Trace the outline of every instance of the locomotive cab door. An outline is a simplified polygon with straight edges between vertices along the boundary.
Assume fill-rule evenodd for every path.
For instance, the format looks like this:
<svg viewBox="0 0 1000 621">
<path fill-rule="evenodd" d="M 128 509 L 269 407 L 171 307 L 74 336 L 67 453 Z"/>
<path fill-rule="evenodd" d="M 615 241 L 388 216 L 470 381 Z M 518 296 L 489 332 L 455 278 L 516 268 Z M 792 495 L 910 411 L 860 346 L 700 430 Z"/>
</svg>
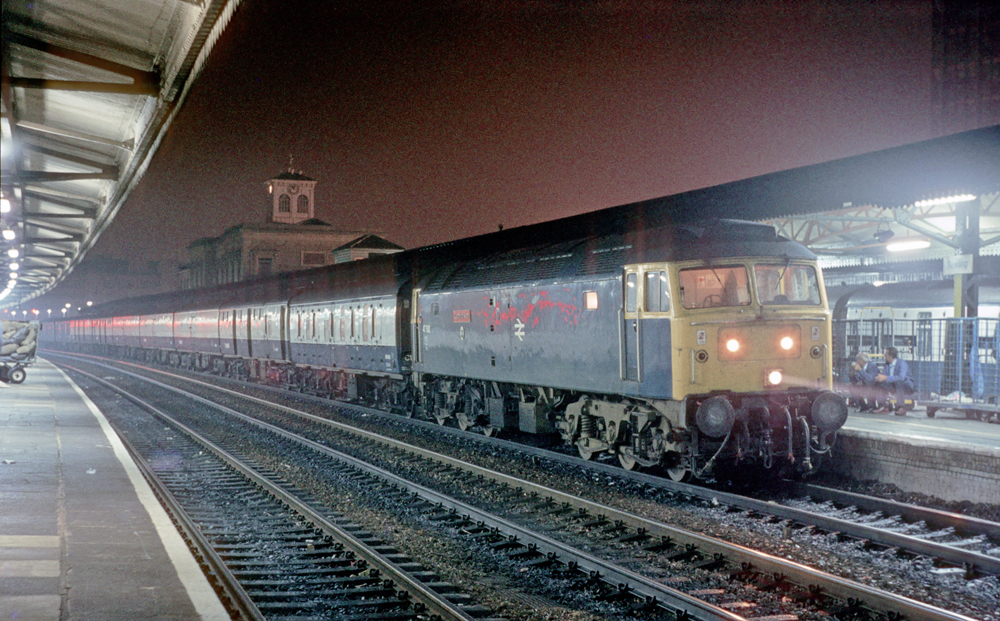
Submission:
<svg viewBox="0 0 1000 621">
<path fill-rule="evenodd" d="M 621 378 L 627 382 L 641 382 L 639 359 L 640 326 L 639 315 L 639 283 L 638 270 L 634 268 L 625 268 L 623 281 L 624 285 L 621 330 L 620 366 Z M 631 393 L 637 389 L 626 384 L 625 391 Z"/>
</svg>

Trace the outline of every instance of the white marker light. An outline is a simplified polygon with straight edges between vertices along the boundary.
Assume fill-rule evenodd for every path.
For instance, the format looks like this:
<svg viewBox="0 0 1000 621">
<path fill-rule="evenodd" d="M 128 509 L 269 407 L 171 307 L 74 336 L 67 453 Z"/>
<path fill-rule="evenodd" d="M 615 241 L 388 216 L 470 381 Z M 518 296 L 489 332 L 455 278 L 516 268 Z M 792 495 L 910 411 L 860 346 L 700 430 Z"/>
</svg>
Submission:
<svg viewBox="0 0 1000 621">
<path fill-rule="evenodd" d="M 738 340 L 734 339 L 729 339 L 726 344 L 727 349 L 731 352 L 735 352 L 739 350 L 740 344 Z"/>
<path fill-rule="evenodd" d="M 780 342 L 780 346 L 785 350 L 789 350 L 793 347 L 794 343 L 793 339 L 787 336 L 782 338 Z"/>
<path fill-rule="evenodd" d="M 781 371 L 775 370 L 769 372 L 767 377 L 768 381 L 771 385 L 776 385 L 780 384 L 783 378 Z"/>
</svg>

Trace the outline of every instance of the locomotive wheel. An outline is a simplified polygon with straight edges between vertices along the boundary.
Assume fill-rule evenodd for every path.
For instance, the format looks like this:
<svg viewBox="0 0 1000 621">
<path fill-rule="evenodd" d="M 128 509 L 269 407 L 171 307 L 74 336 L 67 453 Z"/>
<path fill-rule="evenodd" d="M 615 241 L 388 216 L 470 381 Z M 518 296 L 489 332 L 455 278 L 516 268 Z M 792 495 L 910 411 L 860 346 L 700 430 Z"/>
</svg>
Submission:
<svg viewBox="0 0 1000 621">
<path fill-rule="evenodd" d="M 456 421 L 458 426 L 460 430 L 464 431 L 468 431 L 473 425 L 473 421 L 469 419 L 465 412 L 457 412 L 456 415 Z"/>
<path fill-rule="evenodd" d="M 938 410 L 938 408 L 929 408 L 931 407 L 927 408 L 926 414 L 928 418 L 934 418 L 936 413 Z"/>
<path fill-rule="evenodd" d="M 484 436 L 489 437 L 494 437 L 498 435 L 499 429 L 491 425 L 486 425 L 481 427 L 482 432 Z"/>
<path fill-rule="evenodd" d="M 587 461 L 591 461 L 595 459 L 599 451 L 592 450 L 586 447 L 577 444 L 576 446 L 579 454 L 581 458 Z"/>
<path fill-rule="evenodd" d="M 9 368 L 5 366 L 0 366 L 0 381 L 7 383 L 9 380 L 8 374 L 9 372 Z"/>
<path fill-rule="evenodd" d="M 617 454 L 620 463 L 622 467 L 626 470 L 630 471 L 634 471 L 638 469 L 638 463 L 635 458 L 629 455 L 624 452 L 620 448 Z"/>
<path fill-rule="evenodd" d="M 22 368 L 14 368 L 9 371 L 8 376 L 8 381 L 13 384 L 20 384 L 25 381 L 26 377 L 26 371 Z"/>
<path fill-rule="evenodd" d="M 667 475 L 672 481 L 679 482 L 685 482 L 691 478 L 691 472 L 689 469 L 681 467 L 676 467 L 672 468 L 666 468 Z"/>
</svg>

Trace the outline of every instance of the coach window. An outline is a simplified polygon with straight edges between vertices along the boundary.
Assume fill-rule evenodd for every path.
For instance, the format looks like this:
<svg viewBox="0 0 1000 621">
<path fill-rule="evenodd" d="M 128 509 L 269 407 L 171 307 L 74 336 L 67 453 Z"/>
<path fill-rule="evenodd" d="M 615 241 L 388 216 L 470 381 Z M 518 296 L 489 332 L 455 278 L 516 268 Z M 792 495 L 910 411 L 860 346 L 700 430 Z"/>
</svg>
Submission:
<svg viewBox="0 0 1000 621">
<path fill-rule="evenodd" d="M 637 274 L 633 273 L 628 273 L 626 280 L 626 289 L 625 293 L 626 299 L 626 306 L 625 311 L 631 313 L 637 312 Z"/>
</svg>

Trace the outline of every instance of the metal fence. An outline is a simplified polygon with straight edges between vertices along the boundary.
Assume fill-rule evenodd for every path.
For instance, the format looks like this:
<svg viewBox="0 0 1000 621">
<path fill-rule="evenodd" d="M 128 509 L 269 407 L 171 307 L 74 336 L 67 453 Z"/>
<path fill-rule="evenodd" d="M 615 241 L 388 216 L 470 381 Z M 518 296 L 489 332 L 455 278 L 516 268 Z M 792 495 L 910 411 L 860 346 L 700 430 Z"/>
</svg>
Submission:
<svg viewBox="0 0 1000 621">
<path fill-rule="evenodd" d="M 920 319 L 901 319 L 881 318 L 835 321 L 833 325 L 833 342 L 835 381 L 843 386 L 849 383 L 850 367 L 859 352 L 867 353 L 881 366 L 884 350 L 891 346 L 897 348 L 900 358 L 908 362 L 917 388 L 916 398 L 927 407 L 930 416 L 938 409 L 948 408 L 962 410 L 977 417 L 1000 412 L 1000 362 L 1000 318 Z"/>
</svg>

